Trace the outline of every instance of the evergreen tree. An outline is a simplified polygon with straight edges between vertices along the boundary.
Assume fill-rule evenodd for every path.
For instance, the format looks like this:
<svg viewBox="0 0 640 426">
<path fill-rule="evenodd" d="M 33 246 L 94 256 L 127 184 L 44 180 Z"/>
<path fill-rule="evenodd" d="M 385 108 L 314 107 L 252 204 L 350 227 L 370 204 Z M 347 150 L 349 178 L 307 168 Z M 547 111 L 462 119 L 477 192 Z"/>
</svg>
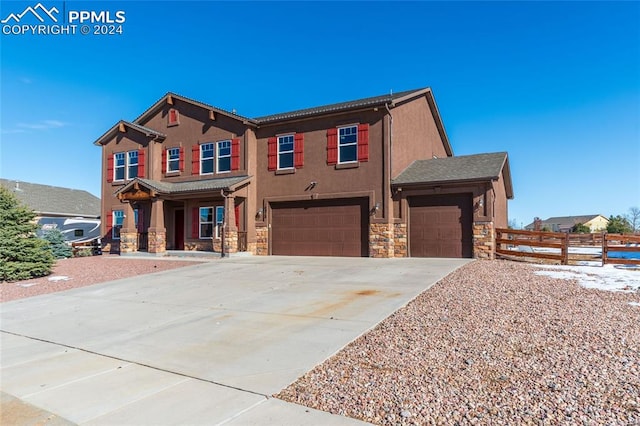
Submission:
<svg viewBox="0 0 640 426">
<path fill-rule="evenodd" d="M 43 236 L 44 240 L 48 241 L 50 245 L 53 256 L 57 259 L 69 258 L 72 257 L 72 248 L 66 242 L 62 233 L 59 229 L 54 228 L 45 232 Z"/>
<path fill-rule="evenodd" d="M 10 281 L 27 279 L 46 275 L 50 273 L 54 260 L 48 243 L 37 237 L 35 233 L 37 226 L 33 221 L 36 213 L 21 205 L 17 198 L 7 189 L 0 186 L 0 281 Z"/>
<path fill-rule="evenodd" d="M 630 224 L 627 219 L 619 215 L 615 216 L 611 215 L 607 227 L 607 232 L 610 233 L 621 234 L 625 234 L 632 233 L 632 228 Z"/>
</svg>

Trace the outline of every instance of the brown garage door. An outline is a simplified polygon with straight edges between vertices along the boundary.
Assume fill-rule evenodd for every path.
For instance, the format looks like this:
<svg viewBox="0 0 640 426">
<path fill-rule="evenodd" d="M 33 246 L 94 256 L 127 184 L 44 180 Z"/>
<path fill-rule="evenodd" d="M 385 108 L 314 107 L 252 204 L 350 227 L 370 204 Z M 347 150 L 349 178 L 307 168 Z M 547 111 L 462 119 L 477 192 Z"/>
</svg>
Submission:
<svg viewBox="0 0 640 426">
<path fill-rule="evenodd" d="M 409 231 L 410 256 L 415 257 L 436 257 L 467 258 L 472 256 L 472 199 L 470 194 L 462 194 L 458 195 L 442 195 L 413 197 L 409 199 Z"/>
<path fill-rule="evenodd" d="M 363 198 L 343 200 L 321 200 L 277 203 L 272 204 L 272 254 L 277 255 L 338 256 L 350 256 L 355 257 L 368 256 L 368 200 Z"/>
</svg>

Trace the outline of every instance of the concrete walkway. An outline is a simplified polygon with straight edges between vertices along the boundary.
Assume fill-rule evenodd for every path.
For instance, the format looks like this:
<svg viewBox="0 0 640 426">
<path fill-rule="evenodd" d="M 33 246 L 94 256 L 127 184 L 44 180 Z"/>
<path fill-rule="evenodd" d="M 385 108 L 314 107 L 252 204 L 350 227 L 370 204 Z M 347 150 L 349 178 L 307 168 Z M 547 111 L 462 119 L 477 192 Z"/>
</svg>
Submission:
<svg viewBox="0 0 640 426">
<path fill-rule="evenodd" d="M 15 407 L 21 402 L 29 413 L 40 410 L 45 419 L 31 424 L 132 425 L 226 424 L 231 425 L 355 425 L 363 422 L 284 402 L 271 397 L 458 267 L 468 260 L 275 257 L 239 257 L 0 304 L 0 387 L 4 409 L 7 400 Z M 11 424 L 3 408 L 0 423 Z"/>
</svg>

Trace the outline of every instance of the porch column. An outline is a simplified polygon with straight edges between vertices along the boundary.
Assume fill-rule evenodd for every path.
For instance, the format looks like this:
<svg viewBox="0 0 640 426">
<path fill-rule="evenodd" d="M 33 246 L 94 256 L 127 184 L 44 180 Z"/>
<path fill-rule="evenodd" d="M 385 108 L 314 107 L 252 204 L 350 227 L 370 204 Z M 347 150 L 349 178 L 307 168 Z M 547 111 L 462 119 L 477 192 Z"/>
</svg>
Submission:
<svg viewBox="0 0 640 426">
<path fill-rule="evenodd" d="M 164 219 L 164 203 L 162 199 L 153 199 L 151 205 L 151 209 L 150 226 L 148 230 L 148 253 L 162 253 L 166 252 L 166 231 Z"/>
<path fill-rule="evenodd" d="M 124 217 L 123 220 L 123 225 L 120 231 L 120 254 L 125 254 L 135 252 L 138 250 L 138 234 L 135 222 L 134 210 L 132 205 L 128 202 L 122 204 Z"/>
<path fill-rule="evenodd" d="M 225 197 L 225 245 L 227 253 L 233 253 L 237 252 L 238 242 L 238 230 L 236 226 L 235 209 L 235 196 L 231 195 Z"/>
</svg>

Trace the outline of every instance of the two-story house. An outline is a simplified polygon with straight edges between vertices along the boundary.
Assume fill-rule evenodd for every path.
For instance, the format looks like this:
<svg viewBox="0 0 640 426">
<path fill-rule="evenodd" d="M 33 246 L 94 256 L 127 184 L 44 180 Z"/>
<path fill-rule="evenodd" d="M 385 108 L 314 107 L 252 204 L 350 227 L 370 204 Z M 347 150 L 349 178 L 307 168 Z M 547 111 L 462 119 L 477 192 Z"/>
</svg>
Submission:
<svg viewBox="0 0 640 426">
<path fill-rule="evenodd" d="M 104 241 L 111 251 L 126 253 L 141 251 L 160 253 L 170 250 L 222 250 L 222 243 L 228 252 L 249 251 L 255 254 L 396 257 L 412 256 L 437 257 L 491 257 L 495 236 L 494 228 L 507 226 L 507 201 L 513 194 L 507 153 L 454 156 L 431 90 L 427 88 L 250 119 L 173 93 L 166 94 L 133 122 L 119 121 L 94 143 L 103 149 L 102 202 Z"/>
</svg>

